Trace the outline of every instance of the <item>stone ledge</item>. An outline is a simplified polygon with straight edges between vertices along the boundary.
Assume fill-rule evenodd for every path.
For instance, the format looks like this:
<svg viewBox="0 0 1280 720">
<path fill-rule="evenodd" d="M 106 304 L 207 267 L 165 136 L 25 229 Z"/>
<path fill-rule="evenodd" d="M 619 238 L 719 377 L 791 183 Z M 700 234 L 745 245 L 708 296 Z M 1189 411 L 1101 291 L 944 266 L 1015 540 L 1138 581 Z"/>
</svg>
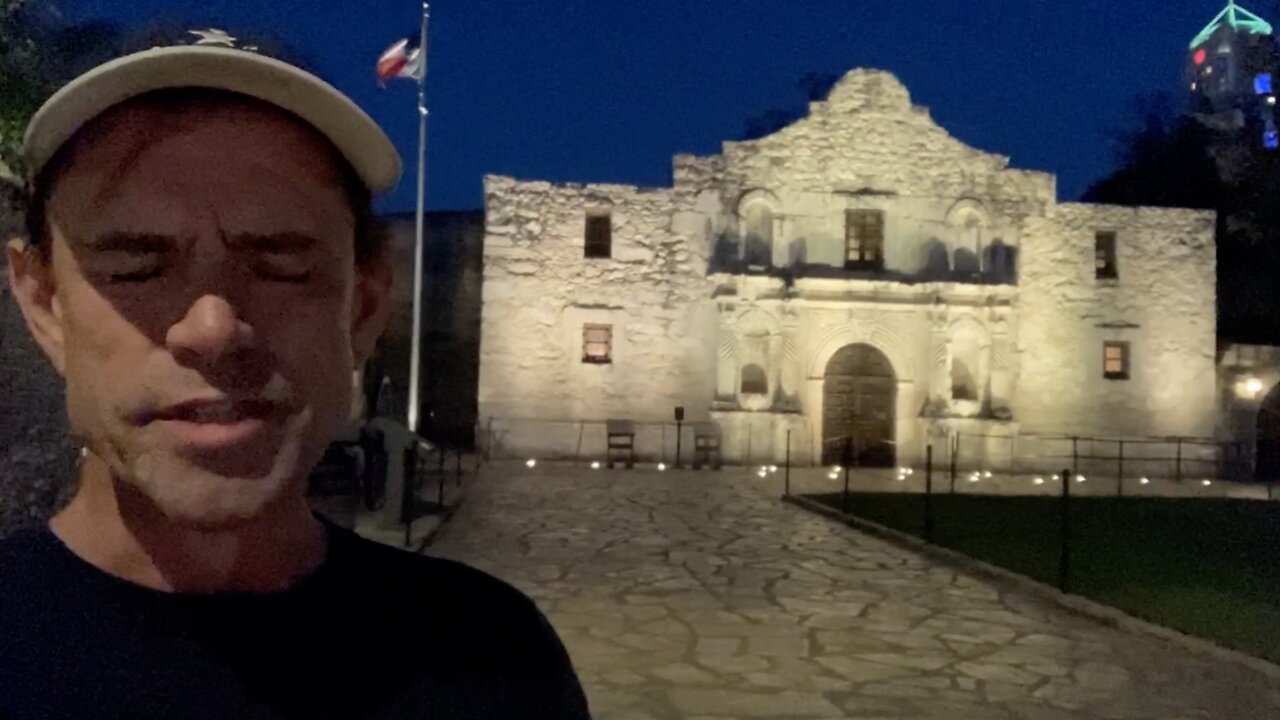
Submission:
<svg viewBox="0 0 1280 720">
<path fill-rule="evenodd" d="M 1065 593 L 1049 585 L 950 549 L 931 544 L 920 538 L 852 515 L 848 515 L 810 499 L 798 496 L 783 496 L 783 501 L 929 557 L 949 566 L 1007 588 L 1024 591 L 1055 604 L 1077 615 L 1129 632 L 1145 634 L 1194 652 L 1211 656 L 1219 660 L 1239 664 L 1261 673 L 1270 679 L 1280 681 L 1280 666 L 1263 659 L 1221 646 L 1211 641 L 1196 637 L 1134 617 L 1118 609 L 1075 595 Z"/>
</svg>

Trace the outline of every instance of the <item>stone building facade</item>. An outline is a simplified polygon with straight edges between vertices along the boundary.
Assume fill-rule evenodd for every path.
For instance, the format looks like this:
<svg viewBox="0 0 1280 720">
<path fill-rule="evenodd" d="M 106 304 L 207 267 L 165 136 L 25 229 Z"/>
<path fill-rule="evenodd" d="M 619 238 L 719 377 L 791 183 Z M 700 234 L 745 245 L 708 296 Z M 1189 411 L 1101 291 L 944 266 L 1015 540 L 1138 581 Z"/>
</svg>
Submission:
<svg viewBox="0 0 1280 720">
<path fill-rule="evenodd" d="M 967 147 L 938 126 L 895 77 L 883 71 L 853 70 L 797 123 L 759 140 L 726 143 L 718 156 L 676 156 L 672 188 L 562 184 L 487 177 L 478 410 L 484 432 L 495 451 L 550 457 L 602 456 L 607 418 L 635 421 L 640 455 L 670 458 L 674 442 L 673 407 L 684 407 L 687 423 L 712 421 L 721 429 L 726 460 L 780 462 L 790 441 L 792 461 L 818 463 L 843 457 L 845 443 L 864 465 L 918 463 L 926 445 L 956 431 L 987 439 L 993 448 L 1021 435 L 1067 433 L 1100 436 L 1213 436 L 1216 430 L 1214 215 L 1208 212 L 1059 203 L 1052 174 L 1010 168 L 1008 158 Z"/>
</svg>

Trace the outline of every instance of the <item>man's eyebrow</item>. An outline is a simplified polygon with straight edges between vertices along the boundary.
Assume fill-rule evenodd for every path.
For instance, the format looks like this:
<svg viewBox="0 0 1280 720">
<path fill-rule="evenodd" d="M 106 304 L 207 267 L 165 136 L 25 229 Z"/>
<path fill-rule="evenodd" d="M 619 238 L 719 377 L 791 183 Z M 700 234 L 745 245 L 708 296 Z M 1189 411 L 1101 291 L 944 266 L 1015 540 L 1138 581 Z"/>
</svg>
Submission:
<svg viewBox="0 0 1280 720">
<path fill-rule="evenodd" d="M 282 232 L 265 234 L 241 233 L 230 235 L 226 241 L 231 248 L 271 253 L 300 253 L 311 249 L 317 245 L 319 241 L 313 236 L 298 232 Z"/>
<path fill-rule="evenodd" d="M 90 250 L 104 252 L 157 253 L 169 250 L 177 244 L 177 237 L 154 233 L 110 232 L 87 240 L 83 245 Z"/>
</svg>

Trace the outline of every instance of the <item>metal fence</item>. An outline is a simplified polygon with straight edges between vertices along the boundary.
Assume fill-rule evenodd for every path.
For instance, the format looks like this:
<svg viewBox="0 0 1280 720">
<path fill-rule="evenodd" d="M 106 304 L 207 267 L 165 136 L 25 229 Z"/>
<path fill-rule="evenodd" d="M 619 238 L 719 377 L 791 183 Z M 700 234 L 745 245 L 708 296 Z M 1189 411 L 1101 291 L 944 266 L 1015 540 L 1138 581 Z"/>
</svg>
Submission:
<svg viewBox="0 0 1280 720">
<path fill-rule="evenodd" d="M 954 483 L 960 474 L 976 472 L 1010 476 L 1039 476 L 1055 474 L 1065 467 L 1075 475 L 1115 483 L 1118 493 L 1123 494 L 1126 483 L 1136 480 L 1209 481 L 1245 480 L 1250 477 L 1249 463 L 1241 443 L 1182 437 L 1156 438 L 1018 434 L 1001 436 L 971 433 L 955 433 L 934 446 L 935 456 L 947 470 L 949 481 Z"/>
</svg>

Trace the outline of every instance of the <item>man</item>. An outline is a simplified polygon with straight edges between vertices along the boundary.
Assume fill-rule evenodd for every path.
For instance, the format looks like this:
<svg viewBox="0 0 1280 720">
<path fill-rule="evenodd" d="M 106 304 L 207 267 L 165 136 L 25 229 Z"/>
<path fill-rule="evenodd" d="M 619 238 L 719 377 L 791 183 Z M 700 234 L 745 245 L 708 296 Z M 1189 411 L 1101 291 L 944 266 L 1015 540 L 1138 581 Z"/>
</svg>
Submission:
<svg viewBox="0 0 1280 720">
<path fill-rule="evenodd" d="M 306 478 L 351 408 L 352 372 L 368 358 L 387 317 L 390 274 L 369 201 L 399 179 L 400 159 L 381 129 L 347 98 L 314 76 L 283 62 L 233 48 L 193 46 L 149 50 L 101 65 L 63 87 L 33 118 L 24 139 L 32 175 L 29 238 L 8 244 L 11 286 L 35 340 L 64 379 L 70 428 L 85 448 L 76 496 L 47 526 L 0 542 L 0 718 L 587 718 L 584 696 L 561 643 L 534 603 L 511 587 L 470 567 L 374 545 L 313 515 L 304 498 Z"/>
</svg>

